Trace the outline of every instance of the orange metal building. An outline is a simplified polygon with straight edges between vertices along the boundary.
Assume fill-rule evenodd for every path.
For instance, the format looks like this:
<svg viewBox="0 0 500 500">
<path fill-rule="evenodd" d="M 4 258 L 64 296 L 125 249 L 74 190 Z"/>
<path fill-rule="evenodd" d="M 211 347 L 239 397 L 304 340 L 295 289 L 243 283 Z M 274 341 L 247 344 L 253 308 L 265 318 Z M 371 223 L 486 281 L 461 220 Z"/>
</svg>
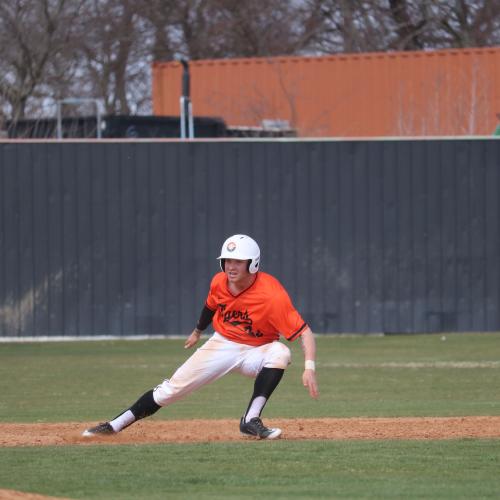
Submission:
<svg viewBox="0 0 500 500">
<path fill-rule="evenodd" d="M 191 85 L 191 99 L 195 116 L 221 116 L 229 126 L 261 126 L 263 120 L 286 120 L 303 137 L 447 136 L 468 135 L 491 135 L 498 123 L 497 115 L 500 111 L 500 47 L 491 48 L 416 52 L 398 52 L 355 54 L 320 57 L 287 57 L 190 61 Z M 181 91 L 182 65 L 177 62 L 159 62 L 153 64 L 153 111 L 155 115 L 178 115 Z"/>
</svg>

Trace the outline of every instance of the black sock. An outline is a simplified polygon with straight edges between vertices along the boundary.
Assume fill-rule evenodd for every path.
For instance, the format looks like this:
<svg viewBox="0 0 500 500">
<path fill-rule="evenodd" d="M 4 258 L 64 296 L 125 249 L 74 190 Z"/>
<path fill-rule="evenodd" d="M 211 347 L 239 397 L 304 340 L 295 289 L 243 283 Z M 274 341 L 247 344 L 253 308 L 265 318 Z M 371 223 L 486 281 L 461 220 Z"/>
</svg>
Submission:
<svg viewBox="0 0 500 500">
<path fill-rule="evenodd" d="M 153 394 L 153 389 L 143 394 L 129 409 L 134 415 L 137 420 L 150 416 L 157 412 L 161 407 L 154 401 Z"/>
<path fill-rule="evenodd" d="M 281 380 L 284 373 L 284 369 L 274 368 L 263 368 L 259 373 L 254 384 L 254 391 L 245 414 L 245 418 L 254 403 L 253 413 L 258 413 L 259 417 L 267 401 Z M 256 398 L 261 398 L 256 402 Z"/>
<path fill-rule="evenodd" d="M 136 421 L 149 416 L 155 413 L 161 407 L 155 403 L 153 396 L 153 390 L 150 390 L 142 395 L 130 408 L 122 412 L 109 422 L 115 432 L 119 432 L 132 424 Z"/>
</svg>

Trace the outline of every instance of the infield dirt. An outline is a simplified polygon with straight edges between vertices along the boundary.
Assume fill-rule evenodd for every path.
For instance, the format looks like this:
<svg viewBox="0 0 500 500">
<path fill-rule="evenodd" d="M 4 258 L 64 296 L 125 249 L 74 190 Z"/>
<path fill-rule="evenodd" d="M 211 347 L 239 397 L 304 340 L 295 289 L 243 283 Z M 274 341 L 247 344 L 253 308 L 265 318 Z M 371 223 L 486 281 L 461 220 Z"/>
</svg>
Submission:
<svg viewBox="0 0 500 500">
<path fill-rule="evenodd" d="M 466 416 L 460 417 L 355 418 L 272 419 L 265 419 L 266 425 L 283 429 L 282 440 L 335 440 L 358 439 L 426 439 L 433 440 L 467 438 L 500 438 L 500 416 Z M 225 442 L 246 440 L 238 431 L 239 421 L 230 419 L 216 420 L 193 419 L 172 421 L 156 420 L 143 420 L 114 436 L 85 438 L 81 435 L 84 430 L 95 423 L 0 423 L 0 447 L 27 446 L 114 444 L 160 443 Z"/>
<path fill-rule="evenodd" d="M 0 500 L 71 500 L 60 497 L 55 497 L 20 491 L 7 489 L 0 489 Z"/>
</svg>

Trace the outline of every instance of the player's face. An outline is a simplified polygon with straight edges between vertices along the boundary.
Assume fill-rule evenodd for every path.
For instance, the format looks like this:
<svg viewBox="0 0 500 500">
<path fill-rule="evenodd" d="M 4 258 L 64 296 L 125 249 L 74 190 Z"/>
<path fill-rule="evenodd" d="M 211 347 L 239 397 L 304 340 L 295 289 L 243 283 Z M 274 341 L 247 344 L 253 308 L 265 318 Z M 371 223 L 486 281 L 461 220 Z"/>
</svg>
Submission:
<svg viewBox="0 0 500 500">
<path fill-rule="evenodd" d="M 230 282 L 237 282 L 241 280 L 246 279 L 250 274 L 248 270 L 248 260 L 229 259 L 225 259 L 225 272 Z"/>
</svg>

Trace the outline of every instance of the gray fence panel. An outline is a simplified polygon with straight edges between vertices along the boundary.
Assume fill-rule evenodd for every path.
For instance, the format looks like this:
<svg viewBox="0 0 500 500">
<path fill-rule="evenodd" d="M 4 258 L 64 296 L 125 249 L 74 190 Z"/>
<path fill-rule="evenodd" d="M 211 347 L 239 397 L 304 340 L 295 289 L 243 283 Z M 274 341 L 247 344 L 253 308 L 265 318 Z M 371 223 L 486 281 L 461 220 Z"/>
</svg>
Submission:
<svg viewBox="0 0 500 500">
<path fill-rule="evenodd" d="M 500 281 L 500 259 L 499 255 L 500 245 L 500 220 L 499 216 L 500 212 L 500 154 L 498 148 L 486 148 L 485 155 L 485 229 L 486 233 L 485 252 L 485 263 L 486 275 L 484 292 L 486 297 L 486 330 L 491 331 L 498 330 L 500 295 L 499 296 L 500 289 L 499 285 Z"/>
<path fill-rule="evenodd" d="M 20 244 L 19 240 L 20 218 L 19 185 L 18 176 L 19 172 L 16 152 L 13 147 L 4 151 L 3 158 L 5 165 L 3 169 L 3 180 L 5 184 L 2 190 L 3 208 L 2 224 L 4 228 L 3 235 L 3 251 L 2 255 L 3 273 L 3 294 L 2 315 L 5 319 L 3 327 L 4 334 L 19 335 L 20 331 L 20 323 L 19 319 L 21 299 L 19 269 L 19 252 Z M 31 294 L 27 294 L 27 304 Z"/>
<path fill-rule="evenodd" d="M 462 140 L 347 141 L 107 142 L 0 143 L 0 336 L 186 334 L 191 330 L 203 305 L 211 277 L 218 269 L 217 257 L 224 238 L 239 231 L 253 235 L 261 245 L 263 269 L 276 275 L 285 285 L 299 310 L 316 332 L 499 331 L 500 271 L 500 140 Z"/>
</svg>

